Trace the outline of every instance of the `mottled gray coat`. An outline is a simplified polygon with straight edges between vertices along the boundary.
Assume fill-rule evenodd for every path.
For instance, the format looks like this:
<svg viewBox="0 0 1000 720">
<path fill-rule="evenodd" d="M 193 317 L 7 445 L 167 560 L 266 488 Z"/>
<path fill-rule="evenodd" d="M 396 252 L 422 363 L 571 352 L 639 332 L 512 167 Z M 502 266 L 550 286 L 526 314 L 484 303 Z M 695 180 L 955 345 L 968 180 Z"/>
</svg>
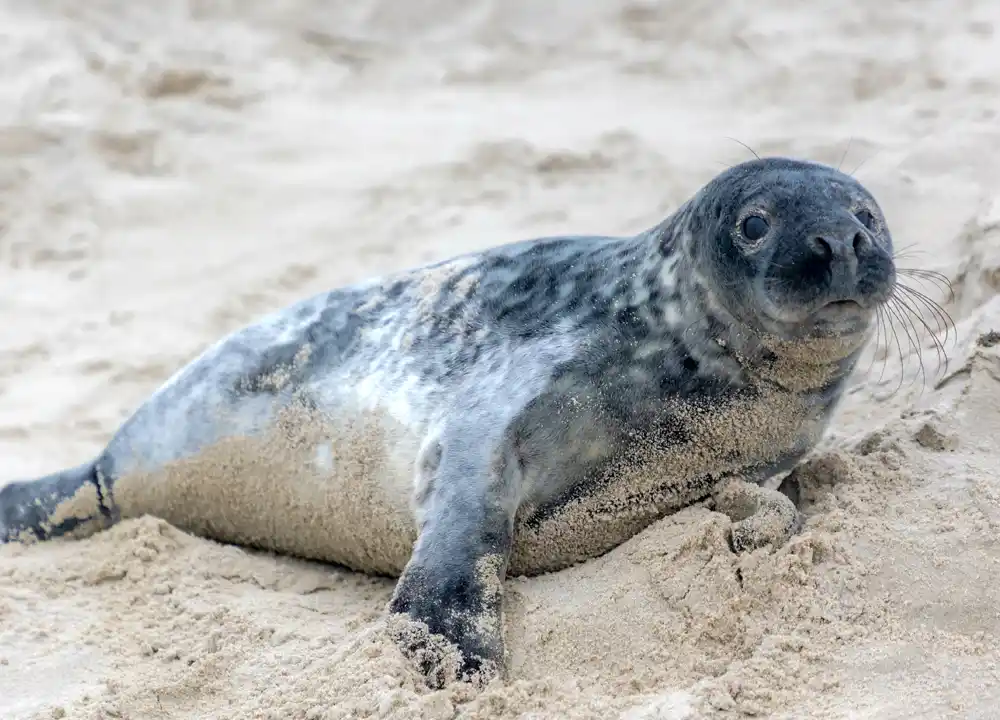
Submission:
<svg viewBox="0 0 1000 720">
<path fill-rule="evenodd" d="M 670 512 L 711 497 L 734 518 L 734 550 L 783 541 L 797 527 L 798 515 L 788 499 L 753 484 L 794 466 L 819 440 L 865 340 L 876 308 L 890 297 L 895 280 L 891 240 L 878 204 L 858 182 L 830 168 L 781 158 L 744 163 L 719 175 L 662 224 L 635 237 L 556 237 L 512 244 L 327 293 L 289 307 L 227 337 L 171 378 L 126 422 L 94 462 L 34 481 L 14 483 L 0 490 L 0 530 L 7 541 L 28 534 L 43 538 L 148 512 L 206 536 L 342 563 L 363 571 L 402 574 L 390 609 L 432 633 L 398 632 L 403 647 L 438 684 L 452 672 L 432 640 L 441 635 L 459 650 L 454 669 L 464 677 L 489 677 L 503 667 L 502 581 L 506 574 L 552 571 L 601 554 Z"/>
</svg>

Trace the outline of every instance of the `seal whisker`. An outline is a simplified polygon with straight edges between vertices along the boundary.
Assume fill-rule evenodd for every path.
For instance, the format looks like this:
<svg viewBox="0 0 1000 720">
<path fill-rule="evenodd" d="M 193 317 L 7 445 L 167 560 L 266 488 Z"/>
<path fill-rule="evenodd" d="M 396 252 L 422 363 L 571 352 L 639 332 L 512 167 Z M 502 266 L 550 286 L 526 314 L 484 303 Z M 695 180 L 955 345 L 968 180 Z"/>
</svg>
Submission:
<svg viewBox="0 0 1000 720">
<path fill-rule="evenodd" d="M 894 330 L 891 324 L 891 319 L 888 315 L 886 308 L 880 305 L 879 310 L 881 318 L 884 346 L 882 370 L 878 380 L 880 385 L 884 379 L 885 373 L 889 367 L 890 353 L 891 348 L 889 340 L 889 333 Z"/>
<path fill-rule="evenodd" d="M 888 365 L 888 338 L 887 331 L 885 327 L 884 308 L 880 305 L 876 307 L 876 327 L 874 335 L 874 342 L 872 348 L 872 357 L 868 367 L 863 375 L 869 376 L 878 358 L 880 348 L 883 349 L 882 356 L 883 356 L 882 369 L 877 382 L 881 383 Z"/>
<path fill-rule="evenodd" d="M 841 170 L 844 162 L 845 161 L 850 149 L 853 142 L 853 135 L 849 139 L 849 140 L 842 156 L 837 166 L 837 170 Z"/>
<path fill-rule="evenodd" d="M 870 377 L 871 372 L 878 357 L 880 347 L 882 311 L 881 306 L 875 308 L 876 318 L 876 327 L 872 336 L 871 347 L 871 359 L 868 366 L 863 374 Z"/>
<path fill-rule="evenodd" d="M 922 314 L 914 307 L 912 307 L 912 302 L 901 297 L 897 300 L 911 310 L 910 316 L 911 322 L 915 320 L 920 323 L 927 332 L 936 352 L 939 365 L 943 373 L 947 373 L 950 361 L 945 343 L 948 338 L 947 333 L 943 340 L 939 336 L 938 332 L 932 330 Z M 950 315 L 948 319 L 950 324 Z"/>
<path fill-rule="evenodd" d="M 927 375 L 923 352 L 923 347 L 920 342 L 919 332 L 913 322 L 911 314 L 899 298 L 892 297 L 887 306 L 893 314 L 899 321 L 906 336 L 909 348 L 916 355 L 921 381 L 921 389 L 926 388 Z M 904 359 L 901 355 L 901 370 L 905 371 Z"/>
<path fill-rule="evenodd" d="M 935 352 L 939 375 L 942 371 L 947 373 L 949 359 L 947 351 L 937 334 L 929 325 L 918 310 L 914 307 L 911 301 L 901 297 L 896 297 L 895 302 L 907 310 L 907 317 L 915 332 L 919 333 L 918 322 L 923 328 L 929 337 Z"/>
<path fill-rule="evenodd" d="M 930 270 L 906 268 L 897 268 L 897 274 L 917 280 L 926 282 L 938 288 L 938 289 L 947 291 L 950 300 L 954 298 L 954 289 L 952 283 L 948 277 L 941 272 Z"/>
<path fill-rule="evenodd" d="M 944 307 L 924 293 L 907 285 L 897 282 L 894 291 L 898 290 L 914 301 L 919 303 L 927 309 L 935 320 L 939 325 L 938 332 L 944 332 L 943 342 L 947 343 L 952 331 L 956 331 L 954 322 L 950 315 Z M 917 313 L 918 317 L 922 317 L 921 313 Z"/>
<path fill-rule="evenodd" d="M 725 136 L 730 140 L 740 145 L 746 149 L 755 156 L 758 161 L 762 159 L 755 150 L 751 147 L 745 143 L 733 137 Z"/>
<path fill-rule="evenodd" d="M 944 333 L 946 342 L 950 334 L 950 325 L 927 303 L 931 302 L 917 297 L 915 291 L 907 287 L 899 286 L 894 290 L 893 299 L 896 303 L 905 308 L 916 322 L 920 322 L 931 336 L 936 337 L 940 333 Z"/>
<path fill-rule="evenodd" d="M 926 373 L 924 368 L 922 352 L 918 341 L 913 334 L 905 316 L 896 305 L 895 300 L 891 298 L 884 306 L 887 315 L 895 322 L 890 323 L 899 361 L 900 373 L 899 382 L 889 397 L 893 396 L 902 389 L 906 378 L 906 367 L 904 345 L 900 340 L 897 324 L 901 327 L 907 341 L 908 347 L 916 353 L 919 371 L 925 385 L 926 382 Z"/>
<path fill-rule="evenodd" d="M 926 255 L 925 251 L 919 249 L 914 242 L 895 250 L 892 258 L 897 262 L 903 259 L 920 257 Z"/>
<path fill-rule="evenodd" d="M 949 366 L 949 357 L 943 341 L 938 336 L 942 328 L 932 328 L 924 316 L 914 304 L 914 300 L 904 294 L 912 289 L 897 284 L 890 301 L 892 304 L 919 336 L 917 326 L 918 322 L 927 333 L 935 350 L 939 369 L 946 373 Z M 897 289 L 903 292 L 903 294 L 896 294 Z M 928 299 L 929 303 L 937 304 Z"/>
<path fill-rule="evenodd" d="M 894 322 L 890 322 L 888 327 L 891 329 L 896 348 L 901 370 L 900 375 L 900 380 L 896 388 L 890 393 L 889 397 L 893 396 L 902 388 L 905 375 L 905 359 L 903 349 L 899 339 L 898 333 Z M 890 321 L 896 316 L 890 303 L 886 303 L 885 309 Z"/>
<path fill-rule="evenodd" d="M 855 177 L 860 169 L 868 162 L 876 157 L 883 151 L 880 149 L 870 156 L 861 161 L 848 175 L 852 177 Z"/>
</svg>

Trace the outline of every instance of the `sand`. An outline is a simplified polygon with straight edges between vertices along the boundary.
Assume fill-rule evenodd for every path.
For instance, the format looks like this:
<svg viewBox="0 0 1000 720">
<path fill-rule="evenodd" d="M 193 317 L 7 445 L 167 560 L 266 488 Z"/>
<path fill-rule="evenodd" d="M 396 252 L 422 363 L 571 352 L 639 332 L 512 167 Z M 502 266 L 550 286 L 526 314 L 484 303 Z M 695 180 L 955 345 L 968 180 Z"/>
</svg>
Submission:
<svg viewBox="0 0 1000 720">
<path fill-rule="evenodd" d="M 725 548 L 723 516 L 695 508 L 663 520 L 604 557 L 564 572 L 507 583 L 511 678 L 476 695 L 457 687 L 428 692 L 386 637 L 380 614 L 391 593 L 390 581 L 208 542 L 146 516 L 82 541 L 0 548 L 0 718 L 738 718 L 996 718 L 1000 701 L 1000 340 L 1000 135 L 1000 5 L 981 1 L 654 2 L 483 0 L 257 1 L 6 0 L 0 12 L 0 479 L 28 477 L 78 463 L 97 453 L 121 420 L 172 371 L 224 332 L 314 291 L 474 248 L 548 233 L 631 233 L 652 226 L 714 173 L 750 155 L 731 136 L 766 154 L 789 154 L 855 169 L 884 205 L 906 266 L 940 271 L 954 283 L 948 369 L 938 368 L 928 339 L 921 339 L 926 379 L 907 340 L 871 351 L 822 447 L 802 469 L 806 527 L 788 546 L 735 557 Z"/>
</svg>

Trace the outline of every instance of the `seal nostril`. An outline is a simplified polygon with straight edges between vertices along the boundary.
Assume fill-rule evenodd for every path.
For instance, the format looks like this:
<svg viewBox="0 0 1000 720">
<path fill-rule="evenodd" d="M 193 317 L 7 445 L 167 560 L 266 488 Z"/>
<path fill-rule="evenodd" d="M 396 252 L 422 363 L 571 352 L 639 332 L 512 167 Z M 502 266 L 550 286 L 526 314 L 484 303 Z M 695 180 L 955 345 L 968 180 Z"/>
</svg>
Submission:
<svg viewBox="0 0 1000 720">
<path fill-rule="evenodd" d="M 817 237 L 812 239 L 812 248 L 814 252 L 825 260 L 830 260 L 834 254 L 831 246 L 828 241 L 821 237 Z"/>
<path fill-rule="evenodd" d="M 855 255 L 859 255 L 866 247 L 869 242 L 863 232 L 859 232 L 854 236 L 853 245 Z"/>
</svg>

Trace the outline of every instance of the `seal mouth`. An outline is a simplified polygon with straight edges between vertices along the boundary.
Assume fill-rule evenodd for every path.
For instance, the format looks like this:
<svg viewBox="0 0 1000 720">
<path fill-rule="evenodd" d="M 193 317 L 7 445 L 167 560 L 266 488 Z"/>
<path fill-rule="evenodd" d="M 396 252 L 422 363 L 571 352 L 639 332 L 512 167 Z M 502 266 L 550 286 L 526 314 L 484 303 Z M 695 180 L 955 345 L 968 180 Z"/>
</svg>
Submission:
<svg viewBox="0 0 1000 720">
<path fill-rule="evenodd" d="M 840 299 L 827 301 L 810 309 L 803 308 L 797 312 L 782 311 L 769 303 L 762 303 L 766 311 L 757 318 L 763 325 L 763 329 L 773 335 L 788 340 L 797 340 L 832 337 L 846 338 L 863 335 L 867 330 L 873 310 L 857 299 Z"/>
<path fill-rule="evenodd" d="M 859 301 L 852 299 L 841 299 L 826 303 L 813 313 L 809 322 L 828 328 L 836 327 L 840 332 L 848 331 L 848 326 L 852 326 L 862 322 L 869 316 L 870 312 L 868 308 Z"/>
<path fill-rule="evenodd" d="M 840 299 L 825 303 L 814 312 L 814 316 L 825 317 L 840 317 L 864 313 L 867 309 L 863 304 L 856 300 L 852 299 Z"/>
<path fill-rule="evenodd" d="M 812 321 L 854 316 L 866 313 L 867 307 L 855 299 L 839 299 L 823 303 L 812 309 L 802 309 L 797 312 L 793 311 L 782 310 L 774 306 L 769 300 L 763 303 L 764 313 L 770 321 L 786 324 L 795 324 L 808 323 Z"/>
</svg>

